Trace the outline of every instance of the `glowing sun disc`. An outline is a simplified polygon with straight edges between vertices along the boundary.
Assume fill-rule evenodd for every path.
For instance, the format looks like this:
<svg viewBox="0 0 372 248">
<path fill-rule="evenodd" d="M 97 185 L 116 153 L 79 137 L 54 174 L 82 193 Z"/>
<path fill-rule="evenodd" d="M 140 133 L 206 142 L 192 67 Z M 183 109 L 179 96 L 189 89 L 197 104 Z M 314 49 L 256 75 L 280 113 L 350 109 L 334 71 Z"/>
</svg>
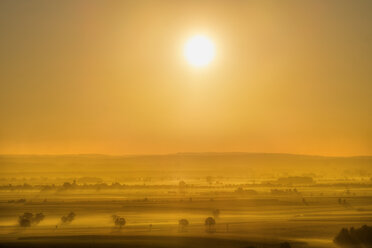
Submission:
<svg viewBox="0 0 372 248">
<path fill-rule="evenodd" d="M 213 43 L 207 38 L 205 36 L 197 35 L 199 36 L 195 36 L 188 40 L 185 46 L 184 53 L 186 58 L 189 63 L 195 66 L 199 67 L 204 66 L 208 64 L 214 59 L 215 55 L 215 47 Z"/>
</svg>

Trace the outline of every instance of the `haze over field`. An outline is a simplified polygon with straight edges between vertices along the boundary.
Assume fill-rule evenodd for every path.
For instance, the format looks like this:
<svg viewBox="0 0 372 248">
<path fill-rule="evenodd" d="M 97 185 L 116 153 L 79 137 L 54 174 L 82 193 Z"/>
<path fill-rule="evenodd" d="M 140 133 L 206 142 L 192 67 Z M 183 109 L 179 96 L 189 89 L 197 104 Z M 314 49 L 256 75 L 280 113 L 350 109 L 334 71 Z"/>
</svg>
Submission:
<svg viewBox="0 0 372 248">
<path fill-rule="evenodd" d="M 360 232 L 370 232 L 363 226 L 372 222 L 372 157 L 328 157 L 280 154 L 231 153 L 181 153 L 165 155 L 117 156 L 95 155 L 0 155 L 1 176 L 0 181 L 0 243 L 6 247 L 54 247 L 58 246 L 87 247 L 144 247 L 284 247 L 333 247 L 337 245 L 359 245 L 356 238 L 349 242 L 341 228 L 360 227 Z"/>
<path fill-rule="evenodd" d="M 16 174 L 20 172 L 26 174 L 35 176 L 49 174 L 66 174 L 71 173 L 72 176 L 85 175 L 105 175 L 118 176 L 117 172 L 126 173 L 140 173 L 144 176 L 154 176 L 153 172 L 171 176 L 176 174 L 181 177 L 190 175 L 209 176 L 213 175 L 216 176 L 244 176 L 257 177 L 258 174 L 263 174 L 275 176 L 282 174 L 296 176 L 300 176 L 306 174 L 311 175 L 335 177 L 360 176 L 368 177 L 372 167 L 372 157 L 365 156 L 357 157 L 330 157 L 284 154 L 235 153 L 177 153 L 179 154 L 157 155 L 109 156 L 105 155 L 95 155 L 91 154 L 85 155 L 0 155 L 0 164 L 3 173 Z"/>
</svg>

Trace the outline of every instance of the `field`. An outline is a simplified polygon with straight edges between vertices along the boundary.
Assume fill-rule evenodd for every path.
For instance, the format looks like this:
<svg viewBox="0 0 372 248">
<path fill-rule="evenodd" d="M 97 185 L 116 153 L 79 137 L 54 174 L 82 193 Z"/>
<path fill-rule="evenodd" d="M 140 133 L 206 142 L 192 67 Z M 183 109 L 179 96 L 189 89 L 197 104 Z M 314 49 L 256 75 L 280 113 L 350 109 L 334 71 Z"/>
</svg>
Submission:
<svg viewBox="0 0 372 248">
<path fill-rule="evenodd" d="M 246 175 L 236 176 L 227 172 L 222 176 L 207 176 L 193 167 L 182 177 L 178 174 L 161 171 L 142 177 L 140 171 L 125 172 L 125 182 L 117 179 L 117 175 L 105 173 L 75 177 L 48 169 L 44 174 L 17 177 L 10 167 L 4 168 L 8 174 L 2 178 L 3 183 L 0 189 L 0 244 L 5 247 L 140 247 L 281 247 L 285 241 L 292 247 L 336 247 L 332 240 L 342 227 L 358 227 L 372 223 L 372 185 L 369 177 L 355 176 L 350 171 L 348 177 L 312 176 L 290 176 L 282 177 L 257 171 Z M 17 218 L 26 212 L 35 213 L 42 213 L 46 216 L 40 223 L 27 227 L 20 227 Z M 114 224 L 112 214 L 125 218 L 126 222 L 122 227 Z M 70 223 L 62 223 L 61 218 L 70 212 L 77 214 Z M 205 226 L 206 217 L 214 217 L 216 225 Z M 188 219 L 189 225 L 183 227 L 177 222 L 181 219 Z M 11 162 L 3 160 L 3 164 Z M 253 173 L 260 176 L 252 177 Z"/>
</svg>

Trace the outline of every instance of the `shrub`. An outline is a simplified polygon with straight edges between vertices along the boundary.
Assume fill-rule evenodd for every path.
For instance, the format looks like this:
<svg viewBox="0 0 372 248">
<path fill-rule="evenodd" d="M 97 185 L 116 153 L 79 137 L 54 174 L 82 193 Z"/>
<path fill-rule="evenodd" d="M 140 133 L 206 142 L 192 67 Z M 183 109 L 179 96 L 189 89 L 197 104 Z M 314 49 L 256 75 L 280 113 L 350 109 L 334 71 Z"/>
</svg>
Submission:
<svg viewBox="0 0 372 248">
<path fill-rule="evenodd" d="M 340 246 L 371 246 L 372 244 L 372 227 L 370 226 L 365 225 L 357 229 L 356 227 L 356 229 L 352 227 L 348 230 L 347 228 L 342 228 L 339 233 L 338 233 L 334 239 L 334 243 L 335 243 Z"/>
</svg>

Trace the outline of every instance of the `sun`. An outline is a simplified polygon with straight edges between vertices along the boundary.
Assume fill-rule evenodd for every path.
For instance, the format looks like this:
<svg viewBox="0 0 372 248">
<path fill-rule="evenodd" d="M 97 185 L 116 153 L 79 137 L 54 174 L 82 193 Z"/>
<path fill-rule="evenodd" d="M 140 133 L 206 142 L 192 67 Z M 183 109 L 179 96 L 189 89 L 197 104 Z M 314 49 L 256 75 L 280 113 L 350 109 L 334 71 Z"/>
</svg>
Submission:
<svg viewBox="0 0 372 248">
<path fill-rule="evenodd" d="M 189 39 L 186 43 L 184 50 L 184 54 L 187 60 L 191 65 L 199 67 L 205 66 L 207 65 L 214 59 L 215 55 L 215 47 L 213 43 L 206 37 L 201 35 L 197 35 Z"/>
</svg>

